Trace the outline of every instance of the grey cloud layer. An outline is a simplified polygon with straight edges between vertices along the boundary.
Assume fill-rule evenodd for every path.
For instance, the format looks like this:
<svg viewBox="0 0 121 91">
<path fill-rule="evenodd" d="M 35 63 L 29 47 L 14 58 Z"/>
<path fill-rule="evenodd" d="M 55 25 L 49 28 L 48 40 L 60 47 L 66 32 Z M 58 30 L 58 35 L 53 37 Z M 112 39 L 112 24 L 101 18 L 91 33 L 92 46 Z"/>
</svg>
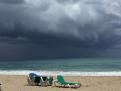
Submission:
<svg viewBox="0 0 121 91">
<path fill-rule="evenodd" d="M 68 0 L 0 0 L 0 29 L 1 27 L 0 34 L 1 38 L 5 37 L 11 37 L 16 36 L 14 40 L 18 41 L 18 39 L 22 41 L 29 40 L 29 39 L 35 41 L 35 39 L 37 43 L 41 43 L 41 40 L 39 36 L 44 33 L 44 34 L 48 34 L 45 36 L 55 36 L 60 36 L 61 39 L 64 36 L 68 36 L 68 38 L 78 40 L 78 42 L 72 42 L 71 44 L 75 43 L 79 45 L 81 50 L 80 51 L 86 46 L 86 50 L 96 50 L 100 49 L 111 50 L 115 50 L 111 48 L 114 48 L 118 46 L 119 49 L 121 44 L 120 38 L 121 40 L 121 1 L 119 0 Z M 65 40 L 69 42 L 71 41 L 69 40 Z M 55 37 L 53 37 L 57 39 L 59 38 Z M 43 38 L 43 40 L 46 39 L 47 38 Z M 59 43 L 63 43 L 62 41 Z M 74 48 L 76 47 L 74 44 Z M 99 54 L 101 53 L 99 50 Z"/>
<path fill-rule="evenodd" d="M 5 0 L 5 2 L 9 3 L 13 3 L 14 1 L 14 5 L 11 5 L 1 4 L 2 9 L 0 11 L 2 12 L 1 14 L 2 22 L 3 24 L 5 20 L 5 24 L 1 25 L 6 27 L 7 26 L 9 27 L 13 25 L 17 22 L 21 22 L 22 23 L 27 27 L 37 28 L 41 32 L 51 32 L 62 33 L 80 35 L 82 31 L 86 32 L 101 32 L 112 29 L 112 24 L 113 26 L 114 30 L 120 32 L 117 30 L 121 28 L 114 25 L 120 25 L 121 15 L 121 9 L 120 11 L 121 2 L 118 0 L 113 1 L 107 0 L 101 0 L 103 1 L 95 0 L 65 0 L 51 0 L 53 1 L 47 0 L 25 0 L 23 4 L 19 5 L 16 5 L 17 2 L 19 2 L 22 0 Z M 86 30 L 82 28 L 88 27 L 88 24 L 91 29 L 89 31 L 88 29 Z M 6 24 L 6 20 L 8 23 L 10 22 L 11 24 Z M 41 31 L 42 28 L 45 31 Z"/>
<path fill-rule="evenodd" d="M 23 3 L 24 0 L 0 0 L 0 2 L 8 4 L 18 4 Z"/>
</svg>

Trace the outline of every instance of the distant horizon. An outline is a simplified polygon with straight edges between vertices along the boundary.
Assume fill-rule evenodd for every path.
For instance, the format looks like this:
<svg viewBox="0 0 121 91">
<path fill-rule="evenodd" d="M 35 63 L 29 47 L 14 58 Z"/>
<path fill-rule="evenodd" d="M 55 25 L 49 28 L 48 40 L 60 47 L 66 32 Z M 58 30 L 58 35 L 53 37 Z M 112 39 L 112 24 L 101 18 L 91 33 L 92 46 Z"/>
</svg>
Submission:
<svg viewBox="0 0 121 91">
<path fill-rule="evenodd" d="M 75 60 L 73 59 L 77 60 L 81 59 L 79 60 L 84 59 L 112 59 L 110 60 L 115 59 L 117 59 L 115 60 L 121 59 L 120 57 L 81 57 L 79 58 L 37 58 L 39 59 L 35 58 L 30 58 L 24 59 L 18 58 L 14 59 L 16 58 L 12 59 L 1 59 L 0 57 L 0 61 L 34 61 L 32 60 L 39 61 L 45 61 L 58 60 Z"/>
</svg>

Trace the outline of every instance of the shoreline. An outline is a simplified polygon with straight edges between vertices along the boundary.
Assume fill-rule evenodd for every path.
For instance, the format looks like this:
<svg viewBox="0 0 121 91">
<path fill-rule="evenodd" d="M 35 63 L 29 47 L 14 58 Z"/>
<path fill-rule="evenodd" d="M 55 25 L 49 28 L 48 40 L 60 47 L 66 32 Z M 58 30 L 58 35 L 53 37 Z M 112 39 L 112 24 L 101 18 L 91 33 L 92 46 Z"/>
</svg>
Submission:
<svg viewBox="0 0 121 91">
<path fill-rule="evenodd" d="M 116 71 L 102 72 L 81 72 L 71 71 L 67 72 L 59 71 L 38 71 L 24 70 L 17 70 L 19 71 L 15 70 L 0 70 L 0 75 L 28 75 L 30 73 L 34 73 L 42 75 L 50 75 L 55 76 L 61 74 L 59 75 L 70 76 L 121 76 L 121 71 Z"/>
<path fill-rule="evenodd" d="M 26 76 L 24 75 L 0 75 L 0 81 L 2 84 L 2 91 L 121 91 L 121 76 L 75 76 L 77 77 L 73 76 L 64 76 L 64 77 L 66 81 L 75 82 L 79 82 L 83 85 L 81 87 L 77 89 L 67 88 L 61 88 L 50 86 L 46 87 L 34 86 L 28 86 L 27 83 L 27 74 Z M 55 79 L 56 79 L 55 75 L 54 78 Z"/>
</svg>

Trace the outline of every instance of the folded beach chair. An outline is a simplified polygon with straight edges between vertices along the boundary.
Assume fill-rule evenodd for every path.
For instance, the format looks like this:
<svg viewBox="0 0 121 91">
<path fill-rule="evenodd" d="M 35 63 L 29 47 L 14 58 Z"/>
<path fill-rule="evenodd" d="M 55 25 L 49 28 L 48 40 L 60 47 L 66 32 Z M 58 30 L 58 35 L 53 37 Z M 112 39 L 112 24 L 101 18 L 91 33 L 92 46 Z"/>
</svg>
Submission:
<svg viewBox="0 0 121 91">
<path fill-rule="evenodd" d="M 58 75 L 57 77 L 57 81 L 54 81 L 54 85 L 60 87 L 66 87 L 77 88 L 81 86 L 81 83 L 75 82 L 66 82 L 63 77 L 64 76 Z"/>
<path fill-rule="evenodd" d="M 41 76 L 34 73 L 30 73 L 28 76 L 27 80 L 29 85 L 35 86 L 38 85 L 43 86 L 47 86 L 47 77 L 45 76 Z"/>
<path fill-rule="evenodd" d="M 27 78 L 28 84 L 34 86 L 35 85 L 39 85 L 40 81 L 40 76 L 34 73 L 30 73 Z"/>
</svg>

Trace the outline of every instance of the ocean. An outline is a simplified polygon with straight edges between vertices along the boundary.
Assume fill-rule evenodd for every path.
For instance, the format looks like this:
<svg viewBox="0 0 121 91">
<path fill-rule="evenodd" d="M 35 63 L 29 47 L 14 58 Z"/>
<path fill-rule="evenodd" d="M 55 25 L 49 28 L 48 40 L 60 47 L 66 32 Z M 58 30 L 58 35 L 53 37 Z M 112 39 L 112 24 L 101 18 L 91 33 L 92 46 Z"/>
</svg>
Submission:
<svg viewBox="0 0 121 91">
<path fill-rule="evenodd" d="M 113 59 L 107 59 L 91 58 L 85 58 L 83 59 L 63 59 L 47 60 L 31 60 L 11 61 L 4 61 L 0 60 L 0 74 L 3 75 L 26 75 L 32 72 L 39 74 L 46 75 L 55 75 L 59 74 L 71 76 L 121 76 L 121 59 L 117 59 L 111 58 Z"/>
</svg>

